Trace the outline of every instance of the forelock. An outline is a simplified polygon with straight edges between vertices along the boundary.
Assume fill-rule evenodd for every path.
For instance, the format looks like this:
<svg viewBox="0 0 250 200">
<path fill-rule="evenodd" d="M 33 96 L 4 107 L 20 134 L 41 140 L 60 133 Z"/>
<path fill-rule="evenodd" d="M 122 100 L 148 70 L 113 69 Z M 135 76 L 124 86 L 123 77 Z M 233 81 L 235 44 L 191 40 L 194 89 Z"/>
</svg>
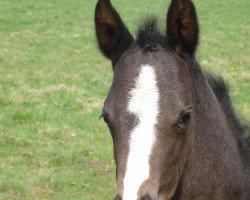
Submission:
<svg viewBox="0 0 250 200">
<path fill-rule="evenodd" d="M 166 43 L 165 37 L 160 31 L 158 27 L 158 19 L 155 17 L 150 17 L 146 19 L 139 28 L 137 35 L 136 43 L 137 43 L 139 47 L 144 49 L 147 51 L 153 51 L 159 47 L 160 46 L 165 47 L 167 46 Z"/>
</svg>

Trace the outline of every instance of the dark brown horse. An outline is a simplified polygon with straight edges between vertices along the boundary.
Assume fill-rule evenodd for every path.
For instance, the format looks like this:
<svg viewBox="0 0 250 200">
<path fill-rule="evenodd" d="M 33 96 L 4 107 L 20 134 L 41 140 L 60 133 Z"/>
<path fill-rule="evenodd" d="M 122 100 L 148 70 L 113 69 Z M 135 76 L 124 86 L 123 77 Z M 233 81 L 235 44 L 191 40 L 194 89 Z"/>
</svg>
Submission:
<svg viewBox="0 0 250 200">
<path fill-rule="evenodd" d="M 95 16 L 96 34 L 101 52 L 112 61 L 114 75 L 112 85 L 104 104 L 102 116 L 110 129 L 113 140 L 117 182 L 115 200 L 174 200 L 178 199 L 193 200 L 250 200 L 249 168 L 250 164 L 249 149 L 247 142 L 243 137 L 245 129 L 236 117 L 232 108 L 227 88 L 222 80 L 202 71 L 196 60 L 195 54 L 198 42 L 199 31 L 198 22 L 194 5 L 190 0 L 172 0 L 167 17 L 167 30 L 165 35 L 158 31 L 156 18 L 147 20 L 139 29 L 136 39 L 131 35 L 118 14 L 111 4 L 109 0 L 99 0 L 96 6 Z"/>
</svg>

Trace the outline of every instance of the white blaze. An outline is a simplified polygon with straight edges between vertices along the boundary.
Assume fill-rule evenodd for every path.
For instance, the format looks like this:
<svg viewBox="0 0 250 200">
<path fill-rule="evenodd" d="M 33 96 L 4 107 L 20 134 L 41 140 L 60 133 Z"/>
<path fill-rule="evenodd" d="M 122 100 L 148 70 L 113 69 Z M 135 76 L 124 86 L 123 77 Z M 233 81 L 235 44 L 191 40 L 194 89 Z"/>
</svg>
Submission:
<svg viewBox="0 0 250 200">
<path fill-rule="evenodd" d="M 139 120 L 137 126 L 132 130 L 130 138 L 129 146 L 129 150 L 127 163 L 127 167 L 124 179 L 124 183 L 123 200 L 136 200 L 138 191 L 143 182 L 149 178 L 150 167 L 149 164 L 149 160 L 154 143 L 156 135 L 155 124 L 156 126 L 159 106 L 158 107 L 159 95 L 155 72 L 152 66 L 148 65 L 142 65 L 140 73 L 136 80 L 134 88 L 130 92 L 130 98 L 128 106 L 128 110 L 132 113 L 136 115 Z"/>
</svg>

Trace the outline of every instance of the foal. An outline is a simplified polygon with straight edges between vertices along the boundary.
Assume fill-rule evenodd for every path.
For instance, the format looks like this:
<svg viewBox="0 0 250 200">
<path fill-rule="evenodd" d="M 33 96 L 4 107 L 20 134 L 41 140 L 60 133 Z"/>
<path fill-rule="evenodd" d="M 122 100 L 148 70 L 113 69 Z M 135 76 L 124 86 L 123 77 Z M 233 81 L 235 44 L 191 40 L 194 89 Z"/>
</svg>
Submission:
<svg viewBox="0 0 250 200">
<path fill-rule="evenodd" d="M 96 6 L 95 17 L 96 35 L 101 52 L 112 61 L 114 75 L 112 85 L 104 104 L 102 115 L 110 130 L 113 139 L 117 186 L 115 200 L 178 200 L 246 200 L 250 199 L 249 166 L 249 151 L 246 142 L 243 138 L 244 129 L 234 115 L 227 89 L 223 81 L 203 72 L 197 62 L 195 56 L 199 35 L 198 22 L 194 5 L 190 0 L 172 0 L 167 16 L 167 29 L 166 34 L 162 34 L 158 31 L 156 19 L 149 19 L 139 29 L 136 39 L 132 36 L 111 4 L 109 0 L 99 0 Z"/>
</svg>

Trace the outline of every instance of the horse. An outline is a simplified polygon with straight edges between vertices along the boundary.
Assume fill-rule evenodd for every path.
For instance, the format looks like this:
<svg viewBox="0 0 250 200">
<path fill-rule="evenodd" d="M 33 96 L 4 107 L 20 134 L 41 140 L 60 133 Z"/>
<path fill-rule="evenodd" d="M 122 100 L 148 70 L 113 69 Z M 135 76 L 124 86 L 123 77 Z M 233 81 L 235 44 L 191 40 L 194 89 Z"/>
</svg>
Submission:
<svg viewBox="0 0 250 200">
<path fill-rule="evenodd" d="M 99 0 L 96 5 L 95 12 L 95 26 L 97 42 L 101 53 L 110 60 L 113 70 L 113 81 L 103 107 L 101 115 L 109 128 L 113 141 L 114 156 L 116 167 L 116 189 L 115 200 L 250 200 L 250 153 L 250 139 L 243 135 L 249 129 L 237 117 L 232 106 L 227 86 L 222 78 L 209 74 L 202 69 L 196 59 L 196 51 L 199 41 L 199 27 L 195 6 L 191 0 L 172 0 L 167 13 L 165 34 L 159 31 L 157 18 L 151 17 L 146 20 L 139 26 L 137 36 L 134 38 L 109 0 Z"/>
</svg>

